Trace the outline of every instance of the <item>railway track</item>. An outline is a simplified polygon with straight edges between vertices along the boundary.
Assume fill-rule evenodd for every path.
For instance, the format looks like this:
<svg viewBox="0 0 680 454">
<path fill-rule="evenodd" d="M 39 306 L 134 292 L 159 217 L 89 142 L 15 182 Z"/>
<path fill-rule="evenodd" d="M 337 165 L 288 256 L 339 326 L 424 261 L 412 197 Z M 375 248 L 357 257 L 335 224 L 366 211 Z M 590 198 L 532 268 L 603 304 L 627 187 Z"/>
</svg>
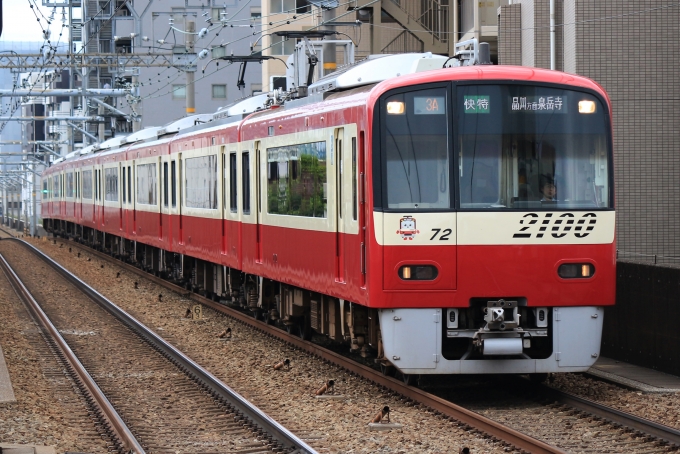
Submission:
<svg viewBox="0 0 680 454">
<path fill-rule="evenodd" d="M 16 267 L 16 272 L 5 259 L 0 260 L 3 269 L 15 288 L 60 347 L 66 361 L 88 398 L 91 410 L 118 452 L 239 452 L 243 453 L 278 452 L 315 453 L 313 449 L 284 427 L 147 328 L 29 244 L 18 240 L 2 241 L 2 251 Z M 56 285 L 55 280 L 66 280 L 69 284 Z M 32 261 L 39 257 L 43 264 L 37 265 Z M 92 376 L 87 373 L 78 358 L 86 365 Z M 45 311 L 36 303 L 40 301 Z M 112 315 L 119 322 L 112 322 Z M 22 283 L 19 275 L 27 281 Z"/>
<path fill-rule="evenodd" d="M 564 452 L 550 444 L 565 443 L 560 437 L 552 438 L 549 432 L 575 432 L 578 426 L 573 424 L 572 420 L 582 420 L 586 423 L 580 428 L 586 436 L 594 431 L 612 430 L 612 437 L 626 437 L 632 439 L 627 446 L 636 451 L 640 448 L 645 452 L 666 452 L 667 448 L 658 442 L 680 445 L 680 435 L 677 430 L 592 402 L 547 387 L 539 388 L 532 386 L 531 391 L 534 395 L 540 391 L 543 400 L 549 400 L 558 404 L 551 404 L 551 411 L 559 417 L 552 418 L 552 423 L 560 426 L 536 435 L 550 442 L 547 443 L 535 440 L 520 431 L 510 429 L 498 422 L 453 404 L 446 397 L 440 397 L 413 387 L 405 386 L 402 382 L 391 377 L 387 377 L 375 370 L 357 363 L 323 348 L 290 335 L 284 331 L 268 325 L 240 312 L 195 294 L 188 295 L 185 289 L 176 286 L 125 263 L 114 261 L 117 265 L 175 291 L 281 340 L 339 366 L 419 404 L 424 405 L 440 414 L 458 421 L 461 426 L 473 428 L 507 443 L 521 450 L 532 452 Z M 88 253 L 106 260 L 114 260 L 107 255 L 87 248 Z M 472 407 L 488 414 L 488 409 L 478 406 Z M 567 449 L 574 446 L 567 441 L 563 446 Z M 528 418 L 540 425 L 541 421 L 536 418 Z M 503 415 L 493 415 L 500 420 L 504 419 Z M 620 446 L 609 452 L 619 452 Z"/>
</svg>

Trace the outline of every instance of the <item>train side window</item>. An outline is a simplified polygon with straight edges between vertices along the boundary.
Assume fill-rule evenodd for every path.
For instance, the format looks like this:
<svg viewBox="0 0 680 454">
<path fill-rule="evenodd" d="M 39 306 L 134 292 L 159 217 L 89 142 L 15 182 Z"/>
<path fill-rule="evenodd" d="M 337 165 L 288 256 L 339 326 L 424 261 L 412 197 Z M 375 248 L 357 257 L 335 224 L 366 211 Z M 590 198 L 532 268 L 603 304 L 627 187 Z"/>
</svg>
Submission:
<svg viewBox="0 0 680 454">
<path fill-rule="evenodd" d="M 176 177 L 176 161 L 173 160 L 171 163 L 171 183 L 172 187 L 171 194 L 172 203 L 172 207 L 175 208 L 177 204 L 176 185 L 177 178 Z"/>
<path fill-rule="evenodd" d="M 249 153 L 247 152 L 242 154 L 242 175 L 243 213 L 246 214 L 250 214 L 250 170 Z"/>
<path fill-rule="evenodd" d="M 357 221 L 358 209 L 357 184 L 357 150 L 356 137 L 352 137 L 352 192 L 353 214 L 353 220 Z"/>
<path fill-rule="evenodd" d="M 126 203 L 126 171 L 124 166 L 122 169 L 122 202 L 125 203 Z"/>
<path fill-rule="evenodd" d="M 169 200 L 168 176 L 168 163 L 164 161 L 163 166 L 163 205 L 168 208 Z"/>
<path fill-rule="evenodd" d="M 237 210 L 237 159 L 236 153 L 231 153 L 230 156 L 230 211 L 235 213 Z"/>
<path fill-rule="evenodd" d="M 132 203 L 132 196 L 131 185 L 132 181 L 131 174 L 131 166 L 128 166 L 127 174 L 128 180 L 128 202 Z"/>
</svg>

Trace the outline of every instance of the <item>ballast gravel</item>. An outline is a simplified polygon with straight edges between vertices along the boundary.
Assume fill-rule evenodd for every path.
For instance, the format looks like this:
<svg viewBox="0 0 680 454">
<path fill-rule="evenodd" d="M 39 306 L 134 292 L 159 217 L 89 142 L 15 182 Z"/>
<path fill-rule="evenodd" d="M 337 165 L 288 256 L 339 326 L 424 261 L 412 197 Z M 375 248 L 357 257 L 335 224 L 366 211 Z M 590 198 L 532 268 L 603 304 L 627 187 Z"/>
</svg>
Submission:
<svg viewBox="0 0 680 454">
<path fill-rule="evenodd" d="M 78 248 L 70 241 L 58 240 L 56 245 L 51 241 L 28 239 L 34 245 L 187 354 L 191 358 L 291 430 L 321 453 L 456 453 L 466 447 L 474 453 L 513 452 L 509 447 L 472 429 L 460 427 L 457 423 L 411 403 L 347 372 L 204 307 L 202 320 L 192 320 L 185 318 L 188 309 L 194 302 L 83 251 L 77 258 Z M 368 424 L 376 413 L 386 405 L 390 407 L 391 421 L 403 425 L 403 429 L 388 431 L 371 431 Z M 315 398 L 314 392 L 329 379 L 335 380 L 335 393 L 344 396 L 345 400 L 324 400 Z M 290 369 L 274 370 L 273 365 L 285 359 L 290 359 Z M 225 340 L 218 337 L 227 327 L 232 329 L 232 340 Z"/>
</svg>

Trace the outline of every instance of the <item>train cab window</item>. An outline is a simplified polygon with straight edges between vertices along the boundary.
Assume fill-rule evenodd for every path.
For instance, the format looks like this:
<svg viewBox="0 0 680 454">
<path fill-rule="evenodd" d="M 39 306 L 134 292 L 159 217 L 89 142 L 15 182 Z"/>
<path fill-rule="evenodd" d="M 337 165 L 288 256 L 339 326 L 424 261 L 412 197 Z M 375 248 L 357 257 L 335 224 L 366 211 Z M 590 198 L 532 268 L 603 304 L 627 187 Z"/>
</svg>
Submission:
<svg viewBox="0 0 680 454">
<path fill-rule="evenodd" d="M 609 178 L 610 158 L 610 145 L 608 120 L 602 102 L 591 94 L 557 88 L 516 85 L 488 85 L 459 85 L 456 98 L 460 193 L 460 208 L 465 209 L 540 209 L 607 208 L 611 206 L 611 195 Z M 589 109 L 582 108 L 586 103 Z"/>
<path fill-rule="evenodd" d="M 438 210 L 451 208 L 450 167 L 450 111 L 447 88 L 433 88 L 389 95 L 381 101 L 381 147 L 384 182 L 384 196 L 386 200 L 386 208 L 403 210 L 408 209 Z"/>
<path fill-rule="evenodd" d="M 247 152 L 242 154 L 242 195 L 243 199 L 242 201 L 244 214 L 250 214 L 250 168 L 249 153 Z"/>
<path fill-rule="evenodd" d="M 176 161 L 173 160 L 171 163 L 171 199 L 172 207 L 175 208 L 177 204 L 176 187 L 177 178 L 176 177 Z"/>
<path fill-rule="evenodd" d="M 236 153 L 231 153 L 230 156 L 230 194 L 230 211 L 236 214 L 237 210 L 237 158 Z"/>
</svg>

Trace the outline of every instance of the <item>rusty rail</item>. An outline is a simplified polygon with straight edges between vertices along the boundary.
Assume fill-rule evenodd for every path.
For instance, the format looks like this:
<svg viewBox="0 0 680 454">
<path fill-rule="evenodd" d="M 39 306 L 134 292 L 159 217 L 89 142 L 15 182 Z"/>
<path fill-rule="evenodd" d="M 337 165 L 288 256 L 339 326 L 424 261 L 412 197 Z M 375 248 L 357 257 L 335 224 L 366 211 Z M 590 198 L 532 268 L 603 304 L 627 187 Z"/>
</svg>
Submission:
<svg viewBox="0 0 680 454">
<path fill-rule="evenodd" d="M 145 451 L 115 409 L 89 374 L 28 290 L 1 254 L 0 255 L 0 266 L 16 293 L 27 305 L 38 321 L 52 338 L 78 380 L 82 383 L 88 395 L 101 411 L 100 417 L 104 419 L 119 441 L 123 448 L 122 452 L 144 454 Z"/>
</svg>

